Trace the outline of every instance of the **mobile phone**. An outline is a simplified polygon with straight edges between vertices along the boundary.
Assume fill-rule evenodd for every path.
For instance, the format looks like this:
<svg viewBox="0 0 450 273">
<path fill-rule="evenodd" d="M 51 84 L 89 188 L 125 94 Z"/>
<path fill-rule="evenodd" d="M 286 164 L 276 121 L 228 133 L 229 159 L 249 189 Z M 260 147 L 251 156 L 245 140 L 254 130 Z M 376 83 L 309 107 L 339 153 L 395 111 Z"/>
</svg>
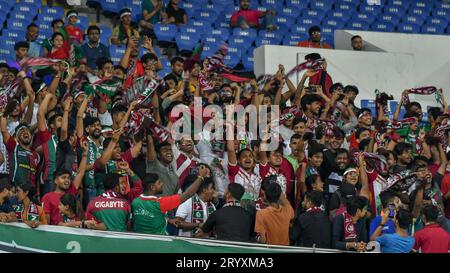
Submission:
<svg viewBox="0 0 450 273">
<path fill-rule="evenodd" d="M 392 219 L 393 218 L 395 217 L 395 205 L 391 204 L 390 203 L 388 207 L 389 209 L 389 213 L 388 217 Z"/>
</svg>

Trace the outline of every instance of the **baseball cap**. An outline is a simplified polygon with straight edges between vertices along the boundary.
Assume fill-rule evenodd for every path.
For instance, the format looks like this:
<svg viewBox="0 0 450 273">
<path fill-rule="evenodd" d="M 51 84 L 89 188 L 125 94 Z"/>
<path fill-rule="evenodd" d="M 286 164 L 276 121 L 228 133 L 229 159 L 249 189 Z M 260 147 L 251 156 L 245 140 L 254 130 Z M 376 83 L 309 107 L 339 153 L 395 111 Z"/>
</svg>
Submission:
<svg viewBox="0 0 450 273">
<path fill-rule="evenodd" d="M 342 196 L 343 197 L 348 199 L 354 196 L 356 196 L 356 190 L 355 186 L 349 183 L 342 183 L 341 187 L 340 185 L 340 189 Z"/>
</svg>

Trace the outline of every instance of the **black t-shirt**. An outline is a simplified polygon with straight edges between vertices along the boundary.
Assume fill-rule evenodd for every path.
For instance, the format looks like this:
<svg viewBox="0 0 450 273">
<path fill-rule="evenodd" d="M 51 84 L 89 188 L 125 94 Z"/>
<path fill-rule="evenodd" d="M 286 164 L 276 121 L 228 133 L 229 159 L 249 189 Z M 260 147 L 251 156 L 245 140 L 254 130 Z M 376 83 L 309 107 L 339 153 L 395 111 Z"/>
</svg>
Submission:
<svg viewBox="0 0 450 273">
<path fill-rule="evenodd" d="M 175 24 L 183 24 L 184 22 L 184 15 L 186 15 L 186 11 L 184 9 L 178 8 L 178 10 L 176 10 L 171 6 L 169 5 L 166 10 L 166 11 L 168 18 L 173 17 L 175 18 Z"/>
<path fill-rule="evenodd" d="M 249 242 L 252 232 L 252 222 L 251 215 L 244 208 L 236 206 L 228 206 L 220 209 L 211 214 L 203 225 L 202 230 L 206 233 L 210 233 L 214 228 L 218 240 L 234 241 L 245 242 Z"/>
<path fill-rule="evenodd" d="M 77 155 L 76 153 L 71 146 L 68 140 L 67 138 L 67 140 L 58 142 L 56 152 L 56 168 L 57 170 L 62 169 L 70 171 L 73 171 L 78 169 L 78 167 L 74 166 L 78 164 L 77 159 Z"/>
<path fill-rule="evenodd" d="M 312 247 L 315 243 L 315 247 L 322 248 L 331 248 L 331 223 L 328 216 L 322 212 L 313 212 L 312 211 L 303 213 L 294 221 L 292 229 L 291 239 L 295 241 L 295 246 L 306 247 Z"/>
</svg>

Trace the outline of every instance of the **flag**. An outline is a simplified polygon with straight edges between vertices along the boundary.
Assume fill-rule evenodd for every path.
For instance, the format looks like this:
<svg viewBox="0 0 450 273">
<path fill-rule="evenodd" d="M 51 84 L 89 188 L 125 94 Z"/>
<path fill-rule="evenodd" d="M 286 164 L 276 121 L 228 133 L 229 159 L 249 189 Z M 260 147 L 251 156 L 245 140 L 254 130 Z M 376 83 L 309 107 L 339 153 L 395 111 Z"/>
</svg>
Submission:
<svg viewBox="0 0 450 273">
<path fill-rule="evenodd" d="M 0 109 L 5 109 L 5 108 L 8 104 L 11 98 L 15 96 L 17 92 L 18 86 L 18 81 L 15 81 L 5 87 L 1 87 L 0 90 Z"/>
<path fill-rule="evenodd" d="M 130 121 L 127 128 L 128 134 L 132 136 L 137 134 L 141 129 L 147 129 L 151 131 L 153 136 L 161 143 L 167 140 L 170 134 L 170 132 L 164 127 L 156 123 L 151 114 L 151 110 L 142 108 L 140 109 L 132 111 L 130 117 Z"/>
<path fill-rule="evenodd" d="M 117 81 L 112 79 L 106 78 L 104 78 L 94 83 L 86 85 L 85 90 L 86 94 L 89 95 L 96 93 L 94 92 L 99 92 L 103 94 L 111 97 L 115 95 L 116 94 L 118 89 L 121 85 L 120 81 Z"/>
<path fill-rule="evenodd" d="M 130 102 L 136 100 L 138 104 L 146 106 L 150 105 L 154 93 L 161 84 L 155 79 L 150 79 L 152 80 L 146 79 L 148 78 L 144 76 L 137 79 L 133 85 L 129 88 L 125 94 L 126 98 L 126 101 Z"/>
<path fill-rule="evenodd" d="M 67 30 L 65 26 L 64 26 L 59 29 L 59 31 L 63 36 L 66 44 L 67 42 L 70 49 L 69 52 L 69 61 L 70 65 L 74 66 L 78 64 L 77 62 L 82 58 L 83 58 L 83 53 L 80 46 L 75 44 L 74 45 L 70 36 L 67 32 Z"/>
<path fill-rule="evenodd" d="M 428 95 L 436 93 L 437 89 L 436 87 L 432 86 L 426 86 L 428 87 L 413 88 L 408 90 L 409 93 L 412 94 Z M 406 106 L 410 102 L 408 94 L 406 94 L 403 96 L 403 100 Z M 439 104 L 439 101 L 438 102 Z"/>
<path fill-rule="evenodd" d="M 21 67 L 36 68 L 36 70 L 44 68 L 58 63 L 62 60 L 44 58 L 42 57 L 29 57 L 20 61 L 19 64 Z"/>
<path fill-rule="evenodd" d="M 251 80 L 252 79 L 242 77 L 235 75 L 227 73 L 223 73 L 222 75 L 221 73 L 221 77 L 225 78 L 233 82 L 246 82 Z"/>
<path fill-rule="evenodd" d="M 307 61 L 302 63 L 298 65 L 289 71 L 286 75 L 286 77 L 288 77 L 294 74 L 302 71 L 306 69 L 311 69 L 315 70 L 319 69 L 325 60 L 326 59 L 320 58 L 322 59 Z"/>
</svg>

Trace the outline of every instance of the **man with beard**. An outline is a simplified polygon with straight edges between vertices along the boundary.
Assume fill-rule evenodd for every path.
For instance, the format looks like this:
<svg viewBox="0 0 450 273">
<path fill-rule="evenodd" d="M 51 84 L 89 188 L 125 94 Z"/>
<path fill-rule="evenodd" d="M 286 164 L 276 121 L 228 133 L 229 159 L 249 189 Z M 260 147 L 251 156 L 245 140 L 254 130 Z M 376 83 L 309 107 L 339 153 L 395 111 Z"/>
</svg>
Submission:
<svg viewBox="0 0 450 273">
<path fill-rule="evenodd" d="M 58 208 L 61 196 L 65 194 L 71 194 L 76 196 L 79 188 L 82 182 L 86 166 L 87 158 L 87 146 L 85 145 L 86 150 L 83 153 L 82 162 L 81 160 L 79 171 L 73 182 L 70 181 L 71 177 L 71 171 L 62 169 L 57 170 L 54 174 L 54 182 L 56 186 L 55 190 L 44 195 L 42 199 L 42 204 L 44 211 L 46 215 L 47 221 L 50 225 L 56 225 L 63 220 Z"/>
<path fill-rule="evenodd" d="M 16 220 L 16 218 L 13 206 L 17 204 L 17 202 L 15 198 L 13 198 L 14 195 L 12 191 L 12 187 L 7 178 L 1 178 L 0 181 L 0 222 L 12 222 Z"/>
<path fill-rule="evenodd" d="M 170 74 L 175 76 L 179 81 L 180 79 L 181 81 L 184 68 L 184 59 L 181 57 L 178 56 L 174 57 L 170 60 L 172 72 Z"/>
<path fill-rule="evenodd" d="M 309 123 L 308 129 L 313 130 L 316 126 L 316 121 L 319 117 L 320 112 L 320 108 L 322 107 L 321 101 L 321 97 L 319 95 L 315 94 L 307 94 L 302 97 L 301 102 L 301 108 L 303 112 L 303 117 L 307 122 L 308 125 Z"/>
<path fill-rule="evenodd" d="M 0 122 L 1 131 L 8 154 L 10 170 L 10 178 L 14 185 L 31 184 L 36 188 L 36 180 L 35 176 L 38 163 L 40 159 L 39 154 L 31 149 L 32 143 L 32 135 L 30 129 L 26 124 L 22 123 L 17 126 L 15 132 L 14 137 L 12 137 L 8 131 L 6 118 L 2 115 Z"/>
<path fill-rule="evenodd" d="M 194 168 L 200 163 L 200 159 L 199 159 L 197 154 L 194 149 L 194 142 L 189 135 L 183 135 L 180 140 L 172 145 L 172 149 L 173 155 L 175 160 L 172 163 L 172 167 L 174 168 L 175 172 L 179 178 L 179 186 L 182 187 L 185 179 L 189 173 L 190 169 Z"/>
<path fill-rule="evenodd" d="M 309 40 L 299 42 L 298 45 L 300 47 L 317 48 L 321 48 L 332 49 L 332 47 L 328 44 L 324 42 L 322 42 L 321 30 L 319 26 L 312 26 L 308 31 L 309 36 Z"/>
<path fill-rule="evenodd" d="M 264 23 L 262 27 L 270 30 L 276 30 L 276 25 L 275 27 L 274 22 L 275 10 L 268 10 L 265 12 L 257 10 L 250 10 L 250 0 L 240 0 L 240 10 L 233 14 L 230 20 L 231 27 L 239 27 L 243 29 L 254 28 L 260 28 L 259 19 L 260 18 L 264 17 Z"/>
<path fill-rule="evenodd" d="M 351 148 L 355 150 L 359 150 L 358 134 L 357 136 L 358 129 L 364 130 L 369 132 L 369 137 L 373 136 L 373 135 L 375 131 L 372 131 L 372 125 L 373 119 L 371 110 L 367 108 L 363 108 L 359 111 L 358 116 L 358 124 L 355 129 L 356 130 L 351 133 L 351 135 L 347 136 L 347 139 L 350 143 Z M 360 141 L 362 140 L 361 138 Z"/>
<path fill-rule="evenodd" d="M 162 235 L 168 235 L 167 226 L 166 213 L 176 208 L 196 194 L 200 186 L 208 175 L 209 169 L 204 166 L 200 166 L 197 179 L 181 194 L 176 194 L 159 197 L 156 196 L 164 194 L 164 187 L 165 181 L 161 182 L 158 175 L 154 173 L 148 173 L 144 178 L 142 182 L 143 184 L 144 193 L 134 200 L 131 205 L 133 215 L 132 222 L 134 231 L 144 233 Z M 175 224 L 174 220 L 168 220 L 172 223 Z"/>
<path fill-rule="evenodd" d="M 96 65 L 96 61 L 101 58 L 105 58 L 110 59 L 110 54 L 109 49 L 107 46 L 100 42 L 100 30 L 98 26 L 94 25 L 88 28 L 87 30 L 88 42 L 81 46 L 83 53 L 87 61 L 87 71 L 95 74 Z"/>
<path fill-rule="evenodd" d="M 335 149 L 335 156 L 331 164 L 327 164 L 328 168 L 331 168 L 329 174 L 325 179 L 324 192 L 326 202 L 328 202 L 331 196 L 338 188 L 342 183 L 343 178 L 343 174 L 347 167 L 349 162 L 349 155 L 347 150 L 342 148 Z M 332 152 L 328 150 L 324 152 L 326 159 Z"/>
<path fill-rule="evenodd" d="M 56 154 L 57 146 L 59 142 L 59 138 L 56 133 L 59 128 L 61 128 L 62 122 L 62 117 L 60 113 L 56 113 L 49 118 L 47 114 L 49 105 L 52 100 L 56 100 L 56 96 L 51 93 L 47 93 L 44 99 L 39 107 L 37 115 L 37 124 L 38 130 L 37 137 L 41 144 L 44 160 L 44 166 L 43 164 L 44 171 L 41 178 L 43 182 L 43 186 L 41 190 L 41 194 L 44 195 L 52 191 L 54 186 L 52 184 L 53 180 L 53 174 L 56 170 Z M 47 120 L 49 125 L 49 129 L 47 126 Z M 49 130 L 50 127 L 51 133 Z"/>
<path fill-rule="evenodd" d="M 335 168 L 336 167 L 334 163 L 336 158 L 336 153 L 338 149 L 340 149 L 344 141 L 345 134 L 344 133 L 340 128 L 336 127 L 334 127 L 332 131 L 332 135 L 330 136 L 326 136 L 326 148 L 323 153 L 324 157 L 324 161 L 321 170 L 321 175 L 322 179 L 326 179 L 328 176 Z"/>
<path fill-rule="evenodd" d="M 34 23 L 32 23 L 27 26 L 26 39 L 26 40 L 29 44 L 28 56 L 33 57 L 40 57 L 43 53 L 42 47 L 40 43 L 37 42 L 37 41 L 39 34 L 39 27 Z"/>
<path fill-rule="evenodd" d="M 393 166 L 393 168 L 392 172 L 394 173 L 398 173 L 405 170 L 409 168 L 412 162 L 412 145 L 408 143 L 404 143 L 402 142 L 397 144 L 394 148 L 394 154 L 396 158 L 397 162 L 397 164 Z"/>
<path fill-rule="evenodd" d="M 299 166 L 301 154 L 302 152 L 304 157 L 304 142 L 303 144 L 299 143 L 303 141 L 301 134 L 295 134 L 291 137 L 289 147 L 290 145 L 291 154 L 284 157 L 288 160 L 292 167 L 294 172 L 296 173 Z"/>
<path fill-rule="evenodd" d="M 120 23 L 118 26 L 113 29 L 113 32 L 111 38 L 111 44 L 120 46 L 121 45 L 125 45 L 129 44 L 129 41 L 134 39 L 138 39 L 140 38 L 139 31 L 132 24 L 131 10 L 128 8 L 123 8 L 120 12 Z"/>
</svg>

